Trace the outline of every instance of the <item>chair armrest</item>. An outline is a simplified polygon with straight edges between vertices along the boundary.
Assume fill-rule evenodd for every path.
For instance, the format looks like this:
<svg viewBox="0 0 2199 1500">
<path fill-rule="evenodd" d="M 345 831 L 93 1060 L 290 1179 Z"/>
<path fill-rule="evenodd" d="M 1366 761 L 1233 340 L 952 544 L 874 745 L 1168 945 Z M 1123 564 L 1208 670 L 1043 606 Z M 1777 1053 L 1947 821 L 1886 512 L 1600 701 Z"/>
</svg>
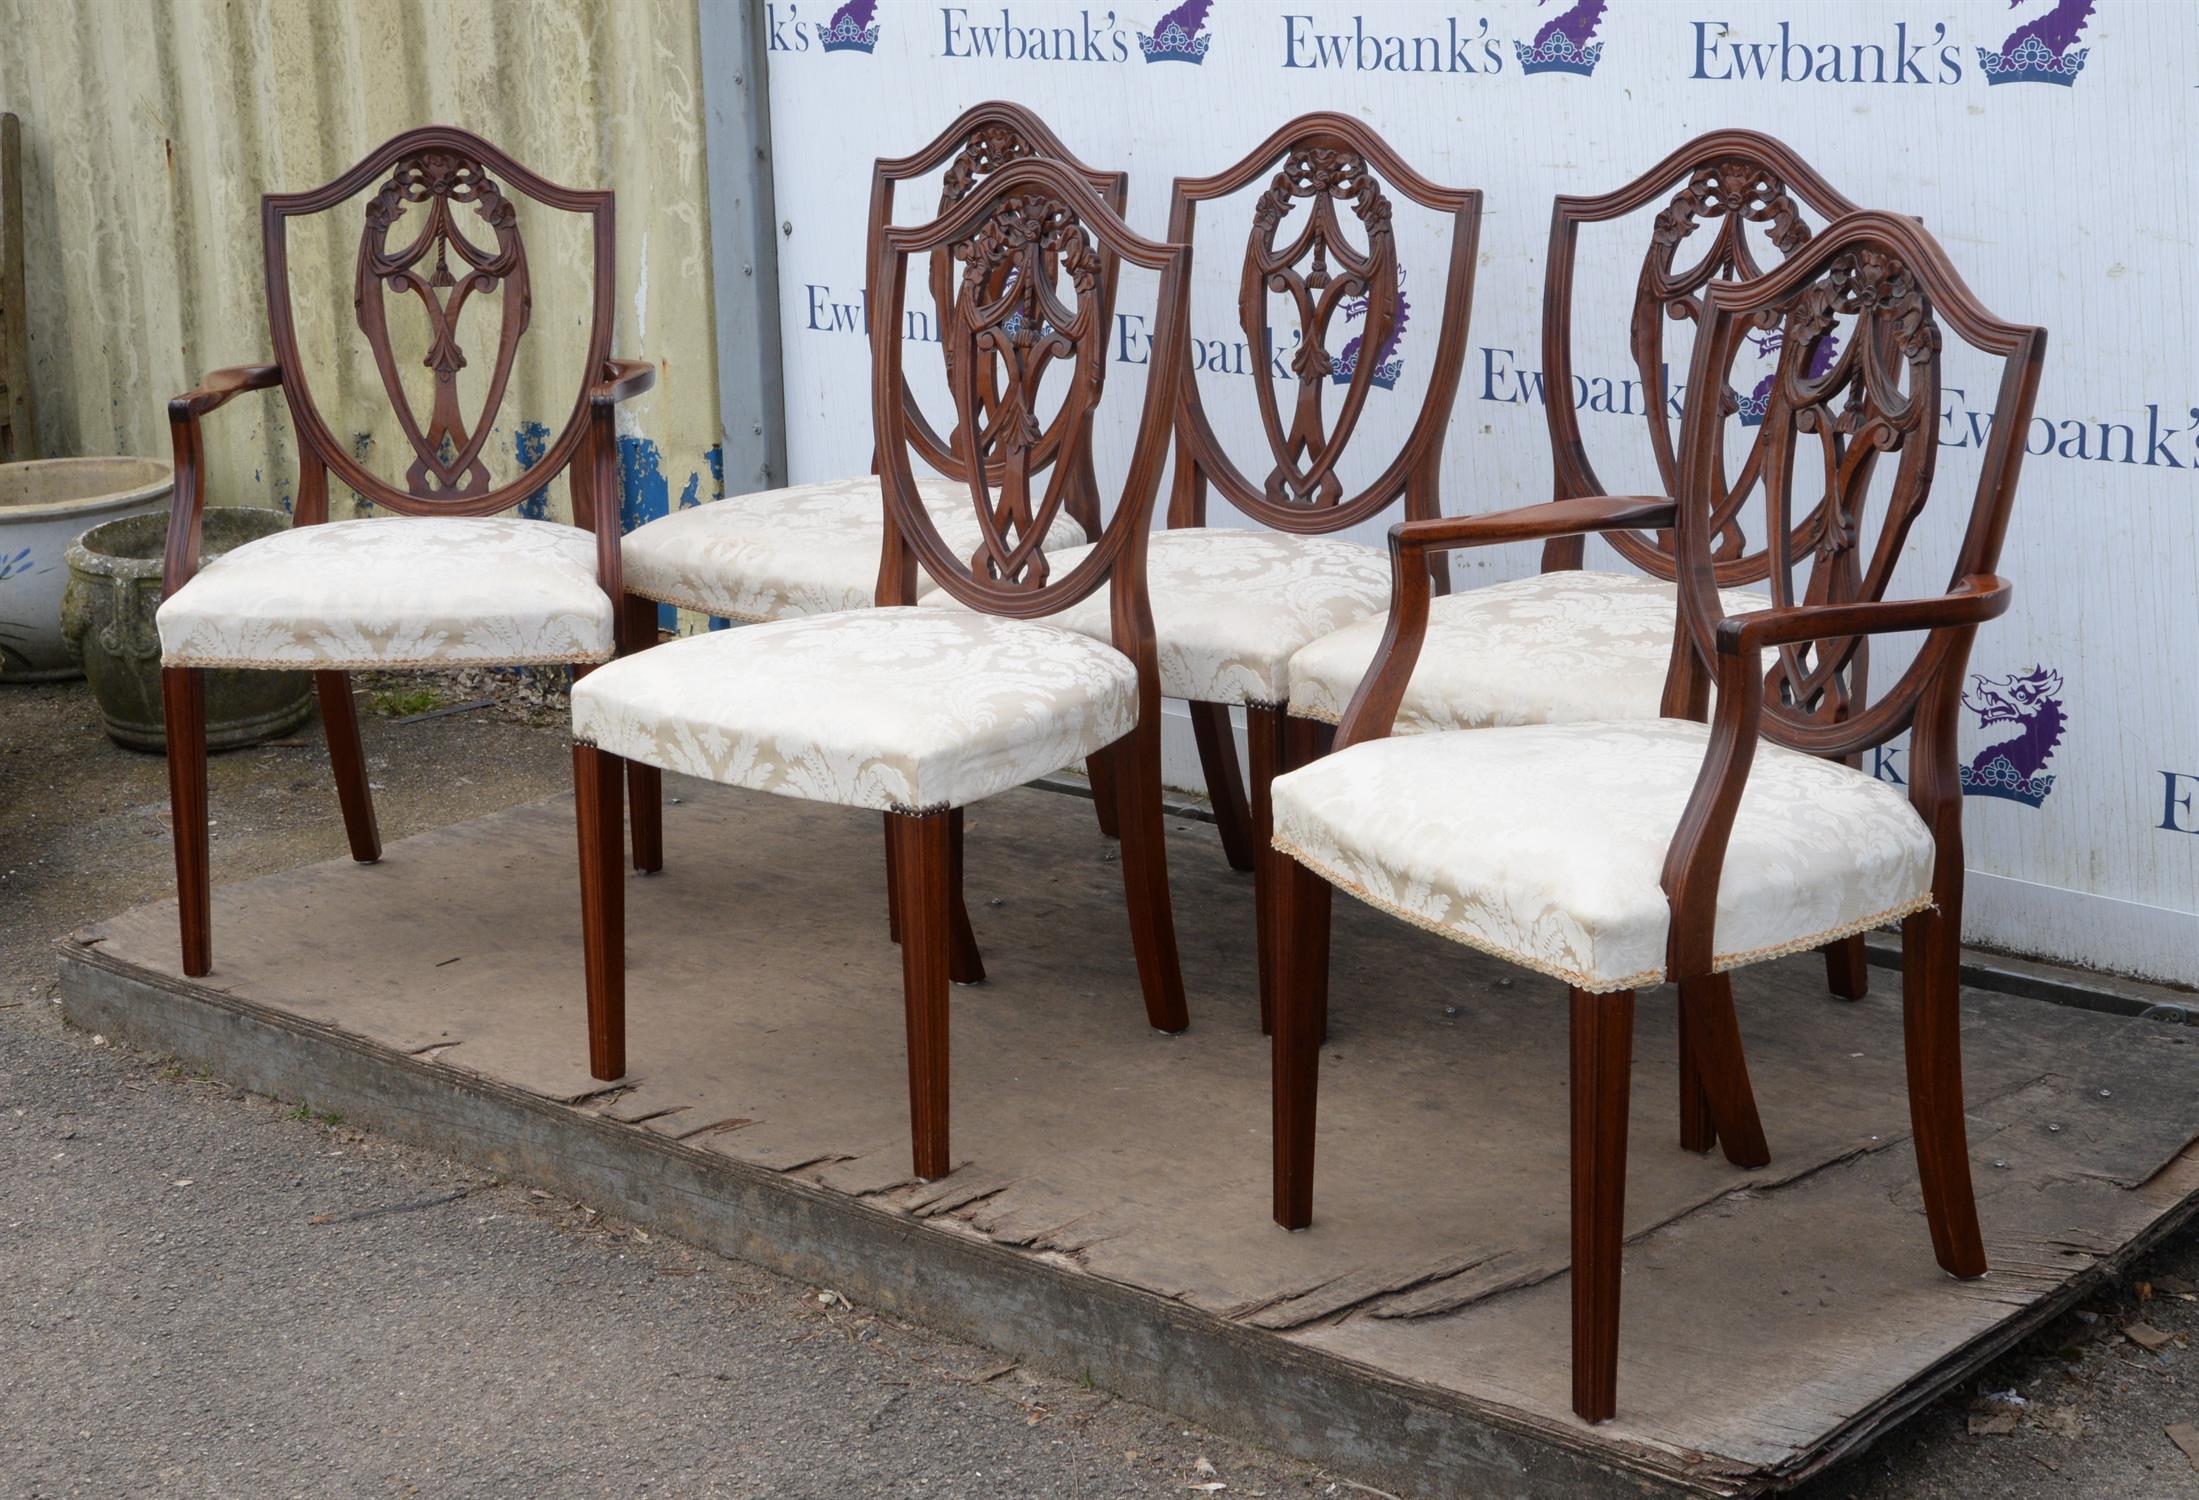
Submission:
<svg viewBox="0 0 2199 1500">
<path fill-rule="evenodd" d="M 1963 577 L 1949 594 L 1925 599 L 1776 607 L 1720 620 L 1715 632 L 1718 699 L 1702 767 L 1667 853 L 1661 879 L 1672 911 L 1666 969 L 1673 978 L 1708 975 L 1713 957 L 1717 894 L 1728 844 L 1759 738 L 1764 689 L 1761 653 L 1766 646 L 1921 630 L 1970 629 L 2007 611 L 2013 587 L 1999 576 L 1979 574 Z"/>
<path fill-rule="evenodd" d="M 601 377 L 589 390 L 589 399 L 592 406 L 600 409 L 612 407 L 652 389 L 656 379 L 656 368 L 648 362 L 611 358 L 605 361 Z"/>
<path fill-rule="evenodd" d="M 1611 530 L 1666 529 L 1676 525 L 1676 506 L 1669 497 L 1614 497 L 1600 496 L 1558 500 L 1477 515 L 1400 522 L 1389 531 L 1394 558 L 1402 548 L 1416 554 Z"/>
<path fill-rule="evenodd" d="M 272 388 L 281 385 L 281 368 L 271 363 L 224 368 L 206 376 L 198 387 L 172 399 L 168 405 L 173 455 L 173 485 L 171 511 L 163 563 L 163 599 L 181 587 L 197 572 L 200 548 L 200 519 L 204 506 L 203 441 L 199 418 L 246 392 Z"/>
<path fill-rule="evenodd" d="M 1637 496 L 1564 499 L 1479 515 L 1399 522 L 1388 531 L 1392 564 L 1392 602 L 1385 633 L 1367 673 L 1341 719 L 1336 742 L 1338 748 L 1389 734 L 1423 645 L 1430 600 L 1428 553 L 1601 531 L 1668 528 L 1676 524 L 1675 504 L 1670 498 Z"/>
<path fill-rule="evenodd" d="M 2012 596 L 2012 585 L 1996 575 L 1977 574 L 1964 577 L 1950 594 L 1925 599 L 1775 607 L 1721 620 L 1716 630 L 1716 647 L 1721 656 L 1750 656 L 1765 647 L 1820 640 L 1979 624 L 2005 613 Z"/>
<path fill-rule="evenodd" d="M 198 387 L 172 399 L 168 405 L 171 422 L 196 417 L 215 410 L 240 393 L 277 387 L 281 382 L 280 366 L 269 364 L 234 366 L 206 375 Z"/>
</svg>

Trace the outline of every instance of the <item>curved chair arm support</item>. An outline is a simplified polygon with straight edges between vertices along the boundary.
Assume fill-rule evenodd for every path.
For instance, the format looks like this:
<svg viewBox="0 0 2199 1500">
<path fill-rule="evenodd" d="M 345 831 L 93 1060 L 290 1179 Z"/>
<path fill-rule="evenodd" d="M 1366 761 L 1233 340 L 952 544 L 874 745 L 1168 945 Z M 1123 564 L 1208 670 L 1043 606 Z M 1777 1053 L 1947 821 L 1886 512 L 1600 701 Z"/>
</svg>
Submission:
<svg viewBox="0 0 2199 1500">
<path fill-rule="evenodd" d="M 617 458 L 616 406 L 654 388 L 657 371 L 652 363 L 611 357 L 604 361 L 600 380 L 586 393 L 590 411 L 589 430 L 574 461 L 575 470 L 585 469 L 586 482 L 572 484 L 576 523 L 596 533 L 598 581 L 612 602 L 615 620 L 624 621 L 621 560 L 622 484 Z"/>
<path fill-rule="evenodd" d="M 2013 589 L 2005 579 L 1989 574 L 1966 575 L 1947 595 L 1923 599 L 1777 607 L 1721 620 L 1716 630 L 1717 702 L 1702 768 L 1670 844 L 1661 880 L 1672 912 L 1667 955 L 1667 977 L 1701 977 L 1712 973 L 1717 894 L 1729 840 L 1758 742 L 1764 690 L 1762 648 L 1811 641 L 1922 630 L 1967 632 L 2007 611 Z M 1967 648 L 1943 655 L 1940 671 L 1951 661 L 1959 666 L 1967 660 Z"/>
<path fill-rule="evenodd" d="M 280 368 L 272 363 L 231 367 L 208 374 L 197 388 L 171 399 L 168 406 L 173 454 L 173 484 L 171 513 L 163 564 L 163 599 L 172 594 L 195 575 L 199 563 L 200 519 L 204 507 L 203 442 L 199 419 L 242 393 L 278 387 L 282 379 Z"/>
<path fill-rule="evenodd" d="M 1431 553 L 1601 531 L 1669 528 L 1676 524 L 1674 501 L 1665 497 L 1589 497 L 1543 503 L 1479 515 L 1400 522 L 1389 529 L 1392 569 L 1392 604 L 1383 638 L 1368 671 L 1340 720 L 1336 748 L 1389 735 L 1424 641 L 1431 592 L 1428 559 Z"/>
</svg>

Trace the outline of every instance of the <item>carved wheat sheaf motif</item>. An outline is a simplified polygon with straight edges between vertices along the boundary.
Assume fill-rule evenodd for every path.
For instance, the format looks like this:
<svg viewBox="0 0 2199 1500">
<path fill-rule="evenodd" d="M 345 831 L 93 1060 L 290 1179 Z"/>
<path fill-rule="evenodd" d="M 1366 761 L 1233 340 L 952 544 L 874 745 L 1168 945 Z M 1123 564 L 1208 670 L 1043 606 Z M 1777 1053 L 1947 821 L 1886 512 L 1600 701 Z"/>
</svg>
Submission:
<svg viewBox="0 0 2199 1500">
<path fill-rule="evenodd" d="M 512 204 L 479 163 L 447 150 L 431 150 L 400 160 L 366 208 L 355 286 L 356 319 L 373 352 L 385 389 L 416 457 L 406 474 L 408 490 L 421 497 L 464 498 L 488 493 L 491 478 L 479 457 L 509 383 L 518 344 L 531 316 L 531 291 L 526 257 Z M 495 360 L 479 413 L 470 428 L 459 408 L 458 374 L 469 362 L 459 338 L 460 318 L 475 295 L 502 290 Z M 388 300 L 416 296 L 428 320 L 429 346 L 423 362 L 433 373 L 432 402 L 423 422 L 401 384 L 388 326 Z M 460 223 L 459 208 L 469 207 L 492 243 L 481 244 Z M 390 239 L 416 218 L 420 226 L 410 240 L 393 249 Z"/>
<path fill-rule="evenodd" d="M 1296 402 L 1286 427 L 1272 381 L 1253 382 L 1275 464 L 1263 487 L 1270 502 L 1306 507 L 1333 506 L 1342 499 L 1342 484 L 1333 469 L 1363 410 L 1377 362 L 1363 359 L 1354 368 L 1333 427 L 1323 408 L 1336 365 L 1326 345 L 1332 320 L 1349 304 L 1365 303 L 1368 321 L 1360 334 L 1362 349 L 1380 349 L 1398 312 L 1398 275 L 1389 201 L 1361 153 L 1345 148 L 1308 145 L 1294 148 L 1257 202 L 1240 287 L 1240 323 L 1253 349 L 1265 348 L 1270 337 L 1269 294 L 1287 296 L 1300 333 L 1290 369 L 1297 382 Z M 1365 240 L 1362 249 L 1344 234 L 1338 204 L 1348 204 Z M 1286 243 L 1276 242 L 1301 203 L 1306 206 L 1303 223 Z"/>
<path fill-rule="evenodd" d="M 952 253 L 963 269 L 953 305 L 948 374 L 957 416 L 956 434 L 981 528 L 982 544 L 969 560 L 973 574 L 1007 586 L 1037 590 L 1048 578 L 1042 542 L 1064 502 L 1072 477 L 1071 466 L 1049 466 L 1044 491 L 1034 502 L 1031 481 L 1046 439 L 1079 448 L 1103 383 L 1105 331 L 1100 309 L 1101 261 L 1093 240 L 1073 209 L 1047 195 L 1008 195 Z M 1051 422 L 1040 416 L 1040 394 L 1047 372 L 1059 360 L 1070 370 L 1069 382 Z"/>
</svg>

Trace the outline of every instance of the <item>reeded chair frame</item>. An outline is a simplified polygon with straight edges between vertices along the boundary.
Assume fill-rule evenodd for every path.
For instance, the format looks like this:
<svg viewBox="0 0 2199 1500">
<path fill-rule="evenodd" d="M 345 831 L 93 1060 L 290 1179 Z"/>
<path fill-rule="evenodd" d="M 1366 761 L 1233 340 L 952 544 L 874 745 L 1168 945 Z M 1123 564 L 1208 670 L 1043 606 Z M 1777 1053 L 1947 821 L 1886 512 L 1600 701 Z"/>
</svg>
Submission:
<svg viewBox="0 0 2199 1500">
<path fill-rule="evenodd" d="M 405 516 L 483 517 L 512 508 L 568 469 L 576 525 L 595 534 L 598 582 L 614 605 L 620 599 L 619 490 L 613 414 L 618 404 L 653 387 L 653 367 L 609 355 L 615 315 L 615 200 L 612 191 L 570 189 L 541 178 L 485 139 L 455 127 L 433 125 L 395 135 L 338 178 L 308 192 L 264 195 L 261 209 L 267 301 L 275 362 L 222 369 L 168 404 L 176 479 L 164 564 L 163 598 L 183 587 L 198 571 L 204 495 L 203 417 L 244 392 L 280 388 L 289 407 L 301 454 L 293 524 L 300 528 L 327 522 L 330 471 L 366 499 Z M 414 459 L 401 486 L 369 472 L 330 428 L 315 400 L 297 338 L 288 254 L 290 221 L 332 210 L 389 174 L 366 207 L 354 289 L 355 314 Z M 531 314 L 532 294 L 524 239 L 507 188 L 546 208 L 588 217 L 592 258 L 590 321 L 583 375 L 572 409 L 539 461 L 508 483 L 493 486 L 481 454 L 503 400 Z M 200 977 L 212 968 L 204 694 L 199 668 L 165 668 L 162 681 L 185 973 Z M 315 684 L 351 853 L 359 863 L 375 863 L 382 853 L 347 670 L 316 670 Z M 471 296 L 495 290 L 504 300 L 489 387 L 470 429 L 458 406 L 457 373 L 467 362 L 457 337 L 460 314 Z M 424 420 L 400 383 L 387 321 L 386 296 L 418 296 L 430 322 L 434 396 Z M 388 238 L 409 204 L 426 204 L 427 221 L 411 243 L 393 247 Z M 478 243 L 453 216 L 460 205 L 474 206 L 494 245 Z"/>
<path fill-rule="evenodd" d="M 1777 327 L 1786 335 L 1763 423 L 1762 476 L 1773 607 L 1734 618 L 1720 617 L 1718 556 L 1724 532 L 1725 403 L 1690 403 L 1684 418 L 1676 498 L 1577 496 L 1504 513 L 1396 526 L 1390 534 L 1397 599 L 1380 651 L 1339 725 L 1338 750 L 1390 733 L 1427 625 L 1429 553 L 1464 547 L 1649 531 L 1671 534 L 1680 596 L 1667 704 L 1701 719 L 1714 680 L 1719 696 L 1701 773 L 1671 843 L 1661 879 L 1672 910 L 1666 973 L 1679 984 L 1684 1046 L 1704 1060 L 1696 1086 L 1730 1152 L 1755 1125 L 1727 973 L 1713 971 L 1715 902 L 1726 849 L 1758 740 L 1845 761 L 1912 730 L 1910 799 L 1934 838 L 1933 906 L 1903 920 L 1905 1038 L 1913 1131 L 1935 1258 L 1951 1275 L 1974 1278 L 1987 1268 L 1968 1168 L 1961 1080 L 1958 977 L 1963 867 L 1956 727 L 1964 672 L 1977 625 L 2006 611 L 2011 586 L 1996 573 L 2038 385 L 2046 332 L 1993 317 L 1917 222 L 1882 212 L 1846 214 L 1765 277 L 1707 287 L 1689 389 L 1719 389 L 1748 330 Z M 1574 1409 L 1591 1423 L 1614 1415 L 1633 995 L 1572 989 L 1571 1003 Z M 1286 962 L 1274 1043 L 1275 1218 L 1288 1228 L 1310 1222 L 1315 1098 L 1331 886 L 1292 860 L 1278 892 Z M 2002 366 L 1990 435 L 1946 594 L 1892 602 L 1883 597 L 1913 519 L 1929 497 L 1935 468 L 1942 327 Z M 1926 631 L 1915 660 L 1885 691 L 1826 710 L 1824 684 L 1852 668 L 1872 635 Z M 1873 549 L 1862 540 L 1872 469 L 1883 454 L 1899 455 Z M 1824 490 L 1805 510 L 1796 502 L 1796 457 L 1814 437 Z M 1852 342 L 1819 374 L 1809 364 L 1838 316 L 1855 317 Z M 1847 597 L 1822 603 L 1827 575 L 1850 581 Z"/>
<path fill-rule="evenodd" d="M 873 227 L 868 284 L 872 321 L 872 411 L 885 510 L 878 606 L 915 605 L 919 566 L 958 602 L 981 614 L 1035 621 L 1107 588 L 1114 645 L 1137 670 L 1139 724 L 1102 752 L 1123 788 L 1121 861 L 1132 938 L 1149 1024 L 1168 1033 L 1188 1025 L 1169 897 L 1160 800 L 1158 668 L 1143 563 L 1181 370 L 1189 249 L 1138 237 L 1075 167 L 1035 155 L 999 166 L 929 224 Z M 968 928 L 960 921 L 960 809 L 942 807 L 885 812 L 888 878 L 902 951 L 914 1171 L 928 1181 L 952 1170 L 948 1130 L 948 986 Z M 1113 300 L 1112 267 L 1117 260 L 1159 273 L 1154 351 L 1138 435 L 1119 500 L 1092 550 L 1062 577 L 1052 577 L 1043 539 L 1091 472 L 1091 419 L 1104 391 Z M 613 1079 L 625 1070 L 622 891 L 618 816 L 619 755 L 576 742 L 592 1072 Z M 951 552 L 919 494 L 910 463 L 937 430 L 920 425 L 904 375 L 903 319 L 912 261 L 959 265 L 942 347 L 955 416 L 950 441 L 984 541 L 972 558 Z M 1058 410 L 1043 419 L 1041 388 L 1057 364 L 1065 378 Z"/>
<path fill-rule="evenodd" d="M 1368 521 L 1396 505 L 1408 521 L 1440 516 L 1440 461 L 1465 356 L 1477 259 L 1482 193 L 1441 186 L 1411 168 L 1376 130 L 1350 115 L 1318 111 L 1282 125 L 1236 164 L 1210 177 L 1175 179 L 1168 233 L 1178 243 L 1195 244 L 1198 209 L 1273 175 L 1254 207 L 1242 263 L 1237 308 L 1239 328 L 1252 348 L 1269 347 L 1271 293 L 1286 294 L 1301 338 L 1291 366 L 1295 390 L 1287 413 L 1264 373 L 1253 380 L 1267 446 L 1266 474 L 1256 479 L 1229 452 L 1207 416 L 1196 375 L 1186 369 L 1178 399 L 1169 528 L 1205 526 L 1210 491 L 1262 527 L 1299 535 L 1331 534 Z M 1448 220 L 1441 315 L 1425 393 L 1406 439 L 1382 470 L 1357 493 L 1347 495 L 1336 470 L 1360 423 L 1389 337 L 1402 313 L 1402 276 L 1392 224 L 1391 192 Z M 1250 796 L 1239 770 L 1228 704 L 1192 701 L 1187 705 L 1225 856 L 1234 868 L 1254 872 L 1261 952 L 1273 943 L 1269 786 L 1289 763 L 1311 757 L 1326 734 L 1322 726 L 1290 719 L 1283 703 L 1246 704 Z M 1326 406 L 1339 362 L 1327 350 L 1335 318 L 1354 299 L 1366 308 L 1359 348 L 1333 420 Z M 1260 964 L 1262 1028 L 1271 1026 L 1273 960 Z M 1347 208 L 1367 241 L 1363 250 L 1345 238 L 1338 206 Z M 1284 223 L 1299 202 L 1310 205 L 1304 223 L 1283 243 Z M 1447 560 L 1438 559 L 1436 583 L 1448 588 Z"/>
</svg>

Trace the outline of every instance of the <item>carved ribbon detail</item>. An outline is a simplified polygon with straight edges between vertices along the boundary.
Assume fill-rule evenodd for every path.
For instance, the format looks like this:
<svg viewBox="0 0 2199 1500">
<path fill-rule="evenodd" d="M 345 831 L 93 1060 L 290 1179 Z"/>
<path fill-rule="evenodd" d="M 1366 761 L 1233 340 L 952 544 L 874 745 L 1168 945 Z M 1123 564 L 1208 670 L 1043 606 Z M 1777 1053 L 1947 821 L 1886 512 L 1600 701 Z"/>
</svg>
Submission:
<svg viewBox="0 0 2199 1500">
<path fill-rule="evenodd" d="M 462 498 L 488 493 L 491 480 L 479 456 L 509 383 L 518 343 L 531 317 L 531 294 L 526 257 L 512 205 L 480 164 L 449 151 L 432 150 L 401 160 L 367 206 L 355 281 L 355 317 L 372 350 L 388 395 L 416 457 L 405 476 L 414 495 Z M 459 409 L 457 376 L 469 364 L 458 335 L 460 317 L 473 295 L 499 290 L 503 293 L 496 357 L 478 418 L 470 431 Z M 391 347 L 386 296 L 416 295 L 428 319 L 430 340 L 424 363 L 434 374 L 432 406 L 424 425 L 404 392 Z M 494 239 L 491 247 L 475 242 L 457 223 L 456 208 L 468 204 Z M 390 247 L 391 232 L 424 207 L 419 233 L 399 248 Z"/>
<path fill-rule="evenodd" d="M 1271 336 L 1267 299 L 1272 292 L 1288 297 L 1301 334 L 1290 367 L 1299 387 L 1287 428 L 1271 380 L 1258 378 L 1253 384 L 1275 463 L 1263 486 L 1270 502 L 1308 507 L 1336 505 L 1343 495 L 1334 467 L 1362 412 L 1378 361 L 1361 358 L 1354 369 L 1332 428 L 1324 411 L 1324 394 L 1335 368 L 1326 344 L 1331 322 L 1347 305 L 1365 301 L 1367 322 L 1360 335 L 1362 350 L 1381 349 L 1398 311 L 1398 273 L 1391 222 L 1392 206 L 1362 155 L 1347 148 L 1303 144 L 1293 149 L 1256 204 L 1240 289 L 1239 320 L 1251 349 L 1265 351 Z M 1345 239 L 1338 204 L 1348 204 L 1365 237 L 1364 250 Z M 1302 202 L 1307 210 L 1303 224 L 1286 243 L 1276 243 L 1286 221 Z"/>
</svg>

